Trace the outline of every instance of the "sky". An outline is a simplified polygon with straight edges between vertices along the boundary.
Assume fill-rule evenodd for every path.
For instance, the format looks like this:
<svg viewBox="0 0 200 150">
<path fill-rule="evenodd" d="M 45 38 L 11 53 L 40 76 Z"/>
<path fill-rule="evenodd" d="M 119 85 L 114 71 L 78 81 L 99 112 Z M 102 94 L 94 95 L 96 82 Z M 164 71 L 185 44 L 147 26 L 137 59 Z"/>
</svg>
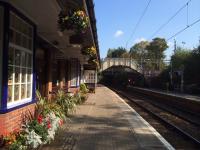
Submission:
<svg viewBox="0 0 200 150">
<path fill-rule="evenodd" d="M 151 1 L 147 10 L 139 25 L 132 36 L 131 35 L 149 0 L 94 0 L 95 6 L 95 10 L 97 22 L 98 38 L 101 58 L 105 58 L 109 48 L 116 48 L 122 46 L 128 49 L 136 43 L 143 40 L 147 40 L 151 41 L 154 37 L 159 37 L 167 39 L 188 25 L 191 24 L 200 18 L 200 0 L 192 0 L 189 2 L 188 9 L 186 7 L 171 21 L 157 34 L 153 37 L 152 36 L 159 27 L 165 23 L 185 4 L 190 0 L 151 0 Z M 181 46 L 185 48 L 190 48 L 197 47 L 199 43 L 200 37 L 200 22 L 199 22 L 188 29 L 175 37 L 178 46 Z M 174 38 L 168 41 L 169 48 L 165 51 L 166 59 L 169 59 L 173 53 L 174 45 L 173 47 Z M 128 40 L 128 45 L 126 44 Z"/>
</svg>

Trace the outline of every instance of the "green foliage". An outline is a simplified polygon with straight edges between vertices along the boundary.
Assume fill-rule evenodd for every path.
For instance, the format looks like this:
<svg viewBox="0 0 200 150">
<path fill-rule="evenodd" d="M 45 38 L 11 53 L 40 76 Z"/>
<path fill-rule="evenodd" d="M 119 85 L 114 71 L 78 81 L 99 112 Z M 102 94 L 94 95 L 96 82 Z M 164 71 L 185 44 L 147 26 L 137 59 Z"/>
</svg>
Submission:
<svg viewBox="0 0 200 150">
<path fill-rule="evenodd" d="M 5 142 L 8 144 L 9 144 L 9 150 L 26 150 L 28 146 L 26 146 L 26 137 L 24 136 L 24 132 L 14 132 L 9 135 L 10 136 L 4 137 Z"/>
<path fill-rule="evenodd" d="M 138 43 L 137 43 L 131 47 L 129 52 L 127 52 L 125 48 L 121 47 L 119 47 L 115 49 L 109 49 L 107 53 L 107 58 L 127 58 L 131 57 L 135 59 L 140 66 L 142 66 L 143 69 L 148 70 L 162 70 L 164 67 L 164 61 L 163 61 L 165 57 L 164 52 L 168 47 L 166 40 L 163 38 L 155 38 L 150 42 L 146 41 L 142 41 Z"/>
<path fill-rule="evenodd" d="M 173 84 L 181 84 L 177 82 L 178 78 L 176 74 L 175 73 L 177 71 L 183 70 L 184 72 L 184 82 L 185 86 L 189 85 L 196 84 L 200 83 L 200 76 L 199 78 L 200 70 L 200 45 L 199 47 L 192 49 L 194 50 L 187 49 L 181 48 L 183 47 L 178 47 L 174 55 L 171 56 L 171 62 L 172 66 L 170 66 L 161 72 L 161 74 L 156 78 L 152 80 L 152 85 L 156 86 L 154 87 L 165 89 L 163 88 L 167 86 L 163 84 L 171 83 L 170 82 L 170 78 L 169 73 L 171 70 L 171 68 L 174 73 L 173 72 L 173 79 L 172 77 Z"/>
<path fill-rule="evenodd" d="M 192 54 L 191 50 L 184 49 L 180 47 L 178 47 L 177 50 L 173 56 L 171 56 L 171 60 L 173 68 L 173 69 L 178 70 L 179 70 L 182 65 L 186 65 L 187 62 L 190 58 Z"/>
<path fill-rule="evenodd" d="M 143 59 L 147 58 L 147 49 L 146 49 L 149 44 L 149 42 L 147 41 L 142 41 L 138 43 L 137 43 L 133 46 L 131 47 L 129 52 L 131 57 L 137 60 L 139 60 L 139 63 L 141 59 Z"/>
<path fill-rule="evenodd" d="M 67 94 L 63 91 L 61 90 L 59 90 L 56 95 L 56 103 L 61 106 L 62 111 L 66 114 L 64 115 L 68 115 L 69 112 L 74 110 L 75 106 L 76 106 L 76 102 L 74 98 L 73 99 L 73 95 Z"/>
<path fill-rule="evenodd" d="M 89 19 L 85 12 L 81 10 L 75 11 L 70 10 L 70 11 L 66 12 L 68 11 L 61 11 L 58 16 L 58 26 L 61 32 L 62 30 L 62 32 L 67 29 L 68 30 L 76 30 L 74 31 L 81 33 L 79 32 L 84 32 L 89 26 Z"/>
<path fill-rule="evenodd" d="M 162 69 L 161 66 L 162 63 L 164 58 L 165 58 L 164 52 L 168 47 L 166 40 L 162 38 L 154 38 L 146 48 L 148 52 L 148 56 L 150 61 L 149 61 L 151 68 L 151 69 L 156 70 L 160 70 Z"/>
<path fill-rule="evenodd" d="M 172 65 L 174 69 L 179 70 L 183 69 L 184 66 L 184 79 L 186 84 L 199 83 L 200 81 L 199 75 L 200 73 L 200 45 L 199 47 L 192 49 L 194 50 L 189 50 L 181 48 L 177 48 L 177 52 L 171 57 Z"/>
<path fill-rule="evenodd" d="M 83 83 L 81 84 L 80 85 L 80 92 L 86 94 L 84 93 L 88 93 L 88 91 L 89 91 L 84 83 Z"/>
<path fill-rule="evenodd" d="M 80 94 L 81 98 L 81 103 L 84 103 L 87 99 L 87 94 L 82 93 Z"/>
<path fill-rule="evenodd" d="M 51 113 L 49 112 L 54 112 L 55 114 L 61 118 L 65 119 L 65 116 L 60 105 L 59 105 L 54 102 L 49 102 L 46 98 L 42 97 L 40 93 L 37 90 L 36 93 L 38 100 L 36 104 L 36 110 L 35 115 L 36 117 L 41 114 L 44 115 Z"/>
<path fill-rule="evenodd" d="M 19 150 L 34 149 L 38 148 L 41 144 L 46 144 L 50 142 L 54 139 L 56 132 L 63 123 L 63 119 L 68 115 L 69 111 L 73 111 L 75 107 L 77 104 L 81 104 L 85 98 L 86 98 L 84 93 L 68 94 L 67 94 L 63 91 L 59 90 L 55 97 L 54 102 L 49 102 L 48 100 L 41 96 L 41 95 L 38 91 L 36 92 L 38 100 L 36 104 L 36 109 L 35 116 L 32 116 L 32 114 L 26 114 L 26 120 L 24 120 L 24 124 L 22 126 L 22 131 L 14 133 L 9 134 L 8 136 L 4 137 L 1 139 L 2 145 L 8 145 L 9 150 Z"/>
<path fill-rule="evenodd" d="M 42 141 L 47 141 L 48 131 L 47 133 L 47 128 L 44 126 L 38 123 L 38 122 L 35 118 L 34 120 L 28 123 L 28 125 L 29 131 L 33 131 L 31 130 L 35 131 L 35 133 L 42 137 L 42 139 L 41 137 Z"/>
<path fill-rule="evenodd" d="M 117 49 L 109 49 L 107 53 L 107 57 L 110 58 L 120 58 L 127 57 L 128 56 L 129 58 L 129 55 L 126 50 L 126 49 L 122 47 L 118 47 Z"/>
</svg>

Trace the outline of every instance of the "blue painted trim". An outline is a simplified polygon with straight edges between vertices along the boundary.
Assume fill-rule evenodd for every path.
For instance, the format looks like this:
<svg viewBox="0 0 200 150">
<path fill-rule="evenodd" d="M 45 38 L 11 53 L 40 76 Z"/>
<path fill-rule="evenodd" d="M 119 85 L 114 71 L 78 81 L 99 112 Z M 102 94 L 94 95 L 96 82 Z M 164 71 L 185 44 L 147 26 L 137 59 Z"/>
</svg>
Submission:
<svg viewBox="0 0 200 150">
<path fill-rule="evenodd" d="M 78 87 L 78 78 L 79 74 L 78 69 L 78 59 L 76 59 L 76 87 Z"/>
<path fill-rule="evenodd" d="M 37 28 L 35 24 L 33 27 L 33 80 L 32 95 L 32 100 L 35 101 L 36 99 L 36 60 L 35 62 L 36 58 L 35 54 L 36 50 L 36 44 L 37 38 L 36 40 L 37 36 Z"/>
<path fill-rule="evenodd" d="M 6 3 L 4 3 L 4 25 L 3 42 L 3 64 L 2 68 L 3 72 L 2 79 L 2 93 L 1 106 L 1 110 L 4 111 L 7 109 L 7 95 L 8 91 L 7 93 L 8 87 L 8 55 L 9 39 L 9 15 L 10 5 L 9 5 Z"/>
<path fill-rule="evenodd" d="M 15 8 L 10 4 L 6 2 L 1 2 L 0 0 L 0 5 L 4 7 L 4 23 L 3 42 L 3 64 L 2 68 L 3 72 L 2 81 L 2 98 L 1 103 L 0 114 L 2 113 L 6 113 L 23 107 L 36 102 L 35 94 L 36 88 L 36 80 L 35 59 L 36 41 L 37 33 L 37 29 L 35 24 L 23 14 L 18 10 Z M 25 21 L 31 25 L 33 26 L 33 66 L 33 80 L 32 97 L 32 101 L 25 104 L 20 105 L 9 109 L 7 109 L 7 105 L 8 89 L 8 58 L 9 40 L 9 35 L 10 17 L 10 11 L 14 12 L 14 13 L 20 17 Z"/>
<path fill-rule="evenodd" d="M 29 105 L 32 104 L 36 103 L 36 100 L 34 100 L 32 101 L 18 106 L 13 107 L 9 109 L 0 110 L 0 115 L 3 114 L 13 111 L 17 109 L 19 109 Z"/>
</svg>

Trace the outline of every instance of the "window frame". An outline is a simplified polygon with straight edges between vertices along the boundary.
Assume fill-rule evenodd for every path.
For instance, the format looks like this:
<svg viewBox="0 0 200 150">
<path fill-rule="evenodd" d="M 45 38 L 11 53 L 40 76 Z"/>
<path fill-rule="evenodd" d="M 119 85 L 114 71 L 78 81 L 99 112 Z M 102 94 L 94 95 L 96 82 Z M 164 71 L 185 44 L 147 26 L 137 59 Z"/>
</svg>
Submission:
<svg viewBox="0 0 200 150">
<path fill-rule="evenodd" d="M 3 9 L 1 10 L 0 10 L 2 13 L 2 18 L 0 18 L 0 32 L 1 30 L 0 39 L 0 106 L 1 108 L 1 103 L 2 99 L 1 101 L 2 95 L 2 83 L 3 69 L 3 64 L 2 66 L 3 62 L 2 60 L 3 54 L 3 41 L 4 37 L 3 39 L 4 32 L 3 34 L 4 30 L 4 22 L 3 24 L 4 18 L 4 7 L 0 5 L 0 9 Z"/>
<path fill-rule="evenodd" d="M 1 5 L 4 9 L 4 18 L 3 22 L 4 26 L 3 39 L 3 62 L 2 69 L 4 73 L 2 77 L 2 93 L 0 109 L 0 113 L 6 113 L 16 109 L 21 108 L 27 105 L 29 105 L 36 102 L 35 95 L 36 80 L 35 75 L 35 59 L 36 33 L 37 28 L 36 27 L 35 23 L 34 23 L 28 18 L 18 10 L 10 4 L 8 2 L 4 2 L 0 1 L 0 7 Z M 10 13 L 14 13 L 16 15 L 26 23 L 33 27 L 32 38 L 33 39 L 32 44 L 32 61 L 32 90 L 31 88 L 32 98 L 27 101 L 21 101 L 12 105 L 8 105 L 7 101 L 8 95 L 8 54 L 9 44 L 10 36 L 9 38 L 10 20 Z"/>
<path fill-rule="evenodd" d="M 79 60 L 75 58 L 71 58 L 70 61 L 70 88 L 75 88 L 79 86 L 79 82 L 80 78 L 79 69 L 80 65 L 79 64 Z M 72 79 L 72 70 L 76 72 L 74 73 L 76 77 L 74 78 L 76 79 Z M 75 80 L 75 83 L 72 82 L 72 80 Z M 76 67 L 72 69 L 72 66 Z"/>
</svg>

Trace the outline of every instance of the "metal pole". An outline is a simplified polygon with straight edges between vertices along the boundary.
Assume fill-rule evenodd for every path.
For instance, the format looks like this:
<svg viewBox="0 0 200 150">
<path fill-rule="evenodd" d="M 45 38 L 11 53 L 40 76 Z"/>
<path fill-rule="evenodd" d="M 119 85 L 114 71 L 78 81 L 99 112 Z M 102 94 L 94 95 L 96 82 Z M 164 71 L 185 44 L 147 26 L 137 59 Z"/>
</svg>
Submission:
<svg viewBox="0 0 200 150">
<path fill-rule="evenodd" d="M 172 60 L 170 65 L 171 67 L 170 75 L 170 79 L 171 87 L 173 85 L 172 74 L 173 70 L 172 69 Z"/>
<path fill-rule="evenodd" d="M 176 52 L 177 48 L 176 43 L 176 39 L 174 39 L 174 55 Z"/>
<path fill-rule="evenodd" d="M 181 66 L 181 91 L 183 94 L 184 90 L 184 66 Z"/>
</svg>

